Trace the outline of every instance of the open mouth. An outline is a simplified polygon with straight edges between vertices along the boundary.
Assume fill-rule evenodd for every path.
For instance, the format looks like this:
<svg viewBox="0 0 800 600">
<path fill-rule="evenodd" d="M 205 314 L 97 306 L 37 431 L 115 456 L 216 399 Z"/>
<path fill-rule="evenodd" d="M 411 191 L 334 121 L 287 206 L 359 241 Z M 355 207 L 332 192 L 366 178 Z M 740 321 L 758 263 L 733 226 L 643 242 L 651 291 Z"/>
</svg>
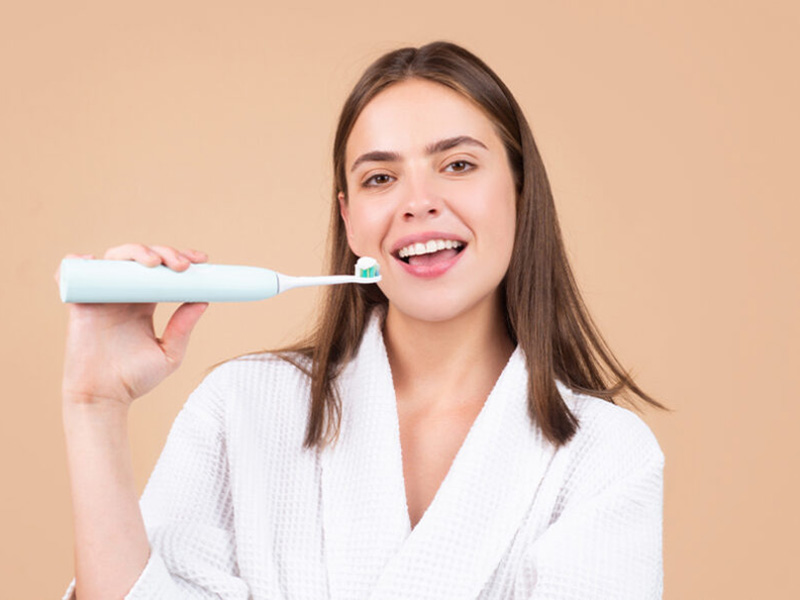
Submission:
<svg viewBox="0 0 800 600">
<path fill-rule="evenodd" d="M 393 256 L 399 260 L 413 266 L 430 266 L 447 261 L 453 258 L 465 249 L 467 244 L 459 240 L 435 239 L 424 242 L 420 242 L 409 245 L 399 249 Z"/>
</svg>

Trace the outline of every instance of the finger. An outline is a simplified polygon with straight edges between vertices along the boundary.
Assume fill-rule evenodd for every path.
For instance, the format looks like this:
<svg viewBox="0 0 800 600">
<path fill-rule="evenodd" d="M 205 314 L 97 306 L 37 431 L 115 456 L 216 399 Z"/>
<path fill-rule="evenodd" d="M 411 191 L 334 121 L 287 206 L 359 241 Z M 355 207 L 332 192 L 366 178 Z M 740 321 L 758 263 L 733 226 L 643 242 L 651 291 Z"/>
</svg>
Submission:
<svg viewBox="0 0 800 600">
<path fill-rule="evenodd" d="M 169 362 L 176 368 L 180 365 L 185 354 L 191 332 L 202 315 L 208 307 L 208 303 L 184 303 L 174 312 L 166 326 L 163 334 L 161 343 L 162 349 Z"/>
<path fill-rule="evenodd" d="M 182 253 L 195 263 L 204 262 L 208 261 L 208 255 L 204 252 L 192 249 L 181 250 Z"/>
<path fill-rule="evenodd" d="M 169 246 L 155 245 L 150 247 L 150 249 L 160 255 L 162 259 L 162 261 L 167 267 L 177 271 L 185 271 L 191 264 L 191 260 L 186 256 L 175 248 Z"/>
<path fill-rule="evenodd" d="M 115 260 L 134 260 L 147 266 L 155 266 L 162 263 L 162 257 L 147 246 L 139 243 L 131 243 L 111 248 L 105 252 L 104 259 Z"/>
</svg>

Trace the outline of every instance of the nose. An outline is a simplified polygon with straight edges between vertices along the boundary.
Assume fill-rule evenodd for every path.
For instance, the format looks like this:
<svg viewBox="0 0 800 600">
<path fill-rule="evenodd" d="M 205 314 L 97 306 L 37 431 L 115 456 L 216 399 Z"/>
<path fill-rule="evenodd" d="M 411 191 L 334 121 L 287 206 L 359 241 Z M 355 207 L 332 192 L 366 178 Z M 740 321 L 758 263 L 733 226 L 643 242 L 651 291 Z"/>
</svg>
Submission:
<svg viewBox="0 0 800 600">
<path fill-rule="evenodd" d="M 410 221 L 435 217 L 441 214 L 442 206 L 442 200 L 427 182 L 418 179 L 411 184 L 405 196 L 401 207 L 403 220 Z"/>
</svg>

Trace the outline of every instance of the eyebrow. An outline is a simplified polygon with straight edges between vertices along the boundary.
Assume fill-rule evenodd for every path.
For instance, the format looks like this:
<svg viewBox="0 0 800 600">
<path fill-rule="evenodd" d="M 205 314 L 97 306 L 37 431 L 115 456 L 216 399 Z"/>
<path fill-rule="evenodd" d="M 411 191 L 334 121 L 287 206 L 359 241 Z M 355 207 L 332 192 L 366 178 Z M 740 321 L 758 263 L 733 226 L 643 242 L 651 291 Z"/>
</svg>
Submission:
<svg viewBox="0 0 800 600">
<path fill-rule="evenodd" d="M 431 155 L 449 150 L 460 145 L 470 145 L 480 147 L 488 150 L 487 146 L 480 141 L 470 136 L 462 135 L 441 140 L 430 144 L 426 146 L 425 151 L 426 155 Z M 358 157 L 354 162 L 350 170 L 352 172 L 361 164 L 365 162 L 384 162 L 399 161 L 402 157 L 398 152 L 376 150 L 365 153 Z"/>
</svg>

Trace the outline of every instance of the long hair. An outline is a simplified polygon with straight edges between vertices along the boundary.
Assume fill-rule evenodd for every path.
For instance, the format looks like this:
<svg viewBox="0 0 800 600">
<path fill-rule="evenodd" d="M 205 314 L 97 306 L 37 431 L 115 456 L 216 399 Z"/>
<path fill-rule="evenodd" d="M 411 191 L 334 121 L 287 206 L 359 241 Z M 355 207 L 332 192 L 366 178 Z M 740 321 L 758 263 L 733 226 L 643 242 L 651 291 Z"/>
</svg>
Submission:
<svg viewBox="0 0 800 600">
<path fill-rule="evenodd" d="M 434 42 L 418 48 L 402 48 L 383 55 L 368 67 L 344 103 L 337 127 L 333 149 L 334 179 L 330 218 L 328 272 L 345 274 L 354 270 L 356 256 L 350 251 L 337 197 L 340 191 L 347 197 L 345 166 L 345 147 L 354 124 L 366 105 L 386 87 L 415 77 L 447 86 L 475 104 L 492 121 L 505 147 L 517 192 L 517 220 L 512 259 L 500 289 L 508 335 L 524 352 L 528 375 L 528 413 L 533 423 L 540 428 L 546 438 L 559 447 L 570 439 L 580 425 L 557 391 L 556 378 L 576 392 L 592 395 L 613 403 L 621 392 L 631 393 L 659 409 L 665 407 L 642 391 L 619 363 L 597 329 L 579 293 L 564 247 L 547 175 L 527 120 L 507 86 L 485 63 L 464 48 L 448 42 Z M 304 340 L 276 352 L 309 375 L 311 400 L 304 446 L 321 448 L 338 438 L 342 407 L 335 385 L 338 374 L 359 347 L 371 310 L 389 302 L 377 286 L 328 286 L 315 328 Z"/>
</svg>

